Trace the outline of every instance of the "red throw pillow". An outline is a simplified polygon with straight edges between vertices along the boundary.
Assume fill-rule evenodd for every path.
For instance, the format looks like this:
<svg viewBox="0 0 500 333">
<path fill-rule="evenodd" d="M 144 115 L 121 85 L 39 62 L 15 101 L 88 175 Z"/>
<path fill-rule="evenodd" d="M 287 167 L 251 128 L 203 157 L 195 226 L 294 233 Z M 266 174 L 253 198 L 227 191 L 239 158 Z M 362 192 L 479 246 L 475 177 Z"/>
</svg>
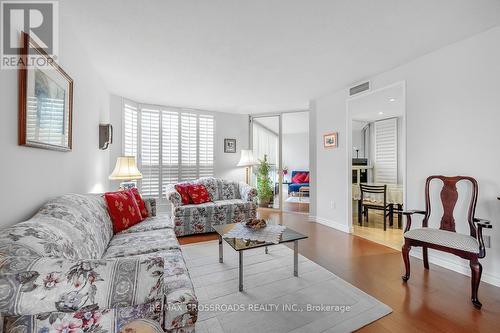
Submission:
<svg viewBox="0 0 500 333">
<path fill-rule="evenodd" d="M 210 200 L 209 193 L 204 185 L 198 184 L 200 185 L 192 185 L 188 187 L 188 192 L 191 199 L 194 204 L 199 204 L 207 202 L 211 201 Z"/>
<path fill-rule="evenodd" d="M 131 191 L 132 192 L 137 203 L 143 219 L 148 217 L 149 215 L 148 211 L 147 211 L 145 203 L 137 188 L 132 188 Z"/>
<path fill-rule="evenodd" d="M 140 210 L 133 193 L 129 190 L 124 190 L 126 191 L 110 192 L 104 194 L 110 216 L 113 223 L 113 228 L 115 234 L 126 229 L 142 221 L 142 218 Z"/>
<path fill-rule="evenodd" d="M 304 183 L 309 183 L 310 182 L 310 178 L 309 173 L 306 173 L 306 176 L 304 180 Z"/>
<path fill-rule="evenodd" d="M 181 195 L 182 203 L 185 205 L 192 203 L 188 192 L 188 188 L 192 185 L 190 184 L 176 184 L 175 187 L 176 191 Z"/>
<path fill-rule="evenodd" d="M 305 173 L 299 172 L 300 173 L 296 173 L 292 179 L 292 182 L 295 183 L 303 183 L 305 179 L 306 176 Z"/>
</svg>

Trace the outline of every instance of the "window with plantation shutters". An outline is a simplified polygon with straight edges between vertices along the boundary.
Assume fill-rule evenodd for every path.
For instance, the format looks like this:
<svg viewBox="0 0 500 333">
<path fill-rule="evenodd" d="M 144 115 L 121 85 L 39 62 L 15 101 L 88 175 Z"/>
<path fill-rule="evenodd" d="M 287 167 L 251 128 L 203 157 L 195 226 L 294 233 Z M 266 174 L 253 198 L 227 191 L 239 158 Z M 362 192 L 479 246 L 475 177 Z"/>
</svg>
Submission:
<svg viewBox="0 0 500 333">
<path fill-rule="evenodd" d="M 124 150 L 123 152 L 124 156 L 133 156 L 137 158 L 138 136 L 137 138 L 138 128 L 138 115 L 137 104 L 129 102 L 124 102 L 124 109 L 123 134 Z"/>
<path fill-rule="evenodd" d="M 375 151 L 374 174 L 375 182 L 379 183 L 396 184 L 398 179 L 397 170 L 397 118 L 389 119 L 375 122 Z"/>
<path fill-rule="evenodd" d="M 182 113 L 181 118 L 181 181 L 185 181 L 193 180 L 198 178 L 198 165 L 197 148 L 198 144 L 197 140 L 198 126 L 198 118 L 196 114 L 190 113 Z"/>
<path fill-rule="evenodd" d="M 210 115 L 200 115 L 199 118 L 199 151 L 198 153 L 199 177 L 203 177 L 210 176 L 214 174 L 214 117 Z"/>
<path fill-rule="evenodd" d="M 125 155 L 136 156 L 138 166 L 143 175 L 142 180 L 138 183 L 143 196 L 154 197 L 162 197 L 165 186 L 182 181 L 194 180 L 200 177 L 214 175 L 214 150 L 215 120 L 213 115 L 171 108 L 146 105 L 140 105 L 130 102 L 124 102 L 124 145 L 123 150 Z"/>
<path fill-rule="evenodd" d="M 160 111 L 157 109 L 141 108 L 141 115 L 140 119 L 141 123 L 140 148 L 141 152 L 139 162 L 140 167 L 143 177 L 141 181 L 141 192 L 146 196 L 159 197 L 160 193 Z"/>
</svg>

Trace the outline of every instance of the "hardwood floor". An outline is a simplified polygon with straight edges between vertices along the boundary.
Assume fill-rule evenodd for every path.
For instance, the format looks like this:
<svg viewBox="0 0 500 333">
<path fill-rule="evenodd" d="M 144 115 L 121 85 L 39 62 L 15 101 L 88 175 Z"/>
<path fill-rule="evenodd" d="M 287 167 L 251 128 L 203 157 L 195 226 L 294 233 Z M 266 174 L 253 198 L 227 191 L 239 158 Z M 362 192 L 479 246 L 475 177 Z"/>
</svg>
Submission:
<svg viewBox="0 0 500 333">
<path fill-rule="evenodd" d="M 355 286 L 390 306 L 394 310 L 391 314 L 359 330 L 359 332 L 420 332 L 445 333 L 500 332 L 500 288 L 482 282 L 480 286 L 479 297 L 483 305 L 482 310 L 475 310 L 470 301 L 470 278 L 432 264 L 429 271 L 425 271 L 421 260 L 411 258 L 412 275 L 407 284 L 402 282 L 403 264 L 400 252 L 360 237 L 344 233 L 314 222 L 309 222 L 306 214 L 278 213 L 271 210 L 259 211 L 260 217 L 272 219 L 310 236 L 309 238 L 300 242 L 299 253 L 314 261 Z M 182 244 L 217 239 L 216 235 L 204 235 L 183 237 L 179 239 Z"/>
<path fill-rule="evenodd" d="M 353 231 L 354 235 L 362 237 L 380 244 L 385 245 L 400 251 L 403 243 L 403 229 L 399 229 L 397 223 L 397 215 L 394 216 L 394 225 L 392 226 L 387 225 L 387 230 L 383 231 L 383 212 L 370 210 L 368 224 L 363 218 L 363 225 L 359 227 L 357 213 L 357 208 L 353 213 Z"/>
</svg>

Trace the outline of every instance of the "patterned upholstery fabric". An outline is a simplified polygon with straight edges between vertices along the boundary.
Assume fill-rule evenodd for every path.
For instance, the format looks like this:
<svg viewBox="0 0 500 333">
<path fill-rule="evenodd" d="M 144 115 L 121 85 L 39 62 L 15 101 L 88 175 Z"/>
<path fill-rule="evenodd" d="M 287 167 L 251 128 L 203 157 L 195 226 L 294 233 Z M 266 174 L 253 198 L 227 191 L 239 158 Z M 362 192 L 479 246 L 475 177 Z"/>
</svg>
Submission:
<svg viewBox="0 0 500 333">
<path fill-rule="evenodd" d="M 175 234 L 172 221 L 165 215 L 156 216 L 156 203 L 154 199 L 145 199 L 147 211 L 153 216 L 127 230 L 113 236 L 111 223 L 104 200 L 100 195 L 83 195 L 69 194 L 51 200 L 31 219 L 0 231 L 0 320 L 4 314 L 3 331 L 7 333 L 20 332 L 32 333 L 69 332 L 117 333 L 122 330 L 138 327 L 150 319 L 167 326 L 169 332 L 194 332 L 194 324 L 197 318 L 197 300 Z"/>
<path fill-rule="evenodd" d="M 173 228 L 174 226 L 172 221 L 170 217 L 165 214 L 148 218 L 143 221 L 119 233 L 120 234 L 140 232 L 148 231 L 157 230 L 168 228 Z"/>
<path fill-rule="evenodd" d="M 2 272 L 0 276 L 0 289 L 2 293 L 0 304 L 0 312 L 9 315 L 22 315 L 46 312 L 73 312 L 90 308 L 95 309 L 105 309 L 137 305 L 161 300 L 163 293 L 163 279 L 164 261 L 161 257 L 149 258 L 125 258 L 105 260 L 101 259 L 85 260 L 71 260 L 60 258 L 3 257 L 0 261 Z"/>
<path fill-rule="evenodd" d="M 404 237 L 407 238 L 427 242 L 433 244 L 444 246 L 451 248 L 473 253 L 479 253 L 479 245 L 477 240 L 473 236 L 438 229 L 426 228 L 417 228 L 404 233 Z"/>
<path fill-rule="evenodd" d="M 146 327 L 153 327 L 156 329 L 150 331 L 144 330 L 140 330 L 136 332 L 163 332 L 163 330 L 158 330 L 162 315 L 162 304 L 157 302 L 153 302 L 130 307 L 124 307 L 113 309 L 88 309 L 75 312 L 56 312 L 44 313 L 36 315 L 10 316 L 6 318 L 4 325 L 4 332 L 29 332 L 44 333 L 55 332 L 59 333 L 68 332 L 75 333 L 79 332 L 100 333 L 112 333 L 127 332 L 125 328 L 132 327 L 137 327 L 137 321 L 149 323 Z"/>
<path fill-rule="evenodd" d="M 183 205 L 180 199 L 180 195 L 168 191 L 167 197 L 172 205 L 172 214 L 174 225 L 175 235 L 180 236 L 211 232 L 212 230 L 212 225 L 243 222 L 255 217 L 257 207 L 255 201 L 257 194 L 256 189 L 246 184 L 227 181 L 210 177 L 206 177 L 193 182 L 203 184 L 207 189 L 211 198 L 217 198 L 216 200 L 198 205 Z M 171 187 L 166 187 L 175 189 L 173 184 Z"/>
<path fill-rule="evenodd" d="M 53 199 L 48 202 L 29 220 L 5 229 L 0 233 L 0 253 L 13 256 L 22 255 L 60 257 L 72 259 L 84 258 L 93 259 L 101 258 L 113 234 L 111 221 L 103 198 L 98 195 L 88 195 L 68 194 Z"/>
<path fill-rule="evenodd" d="M 125 257 L 137 255 L 142 255 L 154 253 L 158 251 L 172 249 L 178 249 L 180 246 L 172 229 L 159 229 L 161 230 L 156 230 L 140 232 L 116 234 L 111 241 L 107 250 L 104 254 L 102 258 L 108 258 Z"/>
</svg>

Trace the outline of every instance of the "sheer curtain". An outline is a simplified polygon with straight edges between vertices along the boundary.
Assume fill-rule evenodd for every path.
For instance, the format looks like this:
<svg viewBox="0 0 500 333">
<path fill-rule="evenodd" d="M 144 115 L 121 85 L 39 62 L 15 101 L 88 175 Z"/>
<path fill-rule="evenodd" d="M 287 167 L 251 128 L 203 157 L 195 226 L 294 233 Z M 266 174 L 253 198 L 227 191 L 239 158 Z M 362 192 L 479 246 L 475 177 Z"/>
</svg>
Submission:
<svg viewBox="0 0 500 333">
<path fill-rule="evenodd" d="M 256 159 L 261 160 L 267 155 L 268 161 L 275 169 L 278 164 L 278 141 L 279 139 L 278 134 L 264 127 L 257 122 L 254 122 L 253 131 L 253 154 Z"/>
</svg>

